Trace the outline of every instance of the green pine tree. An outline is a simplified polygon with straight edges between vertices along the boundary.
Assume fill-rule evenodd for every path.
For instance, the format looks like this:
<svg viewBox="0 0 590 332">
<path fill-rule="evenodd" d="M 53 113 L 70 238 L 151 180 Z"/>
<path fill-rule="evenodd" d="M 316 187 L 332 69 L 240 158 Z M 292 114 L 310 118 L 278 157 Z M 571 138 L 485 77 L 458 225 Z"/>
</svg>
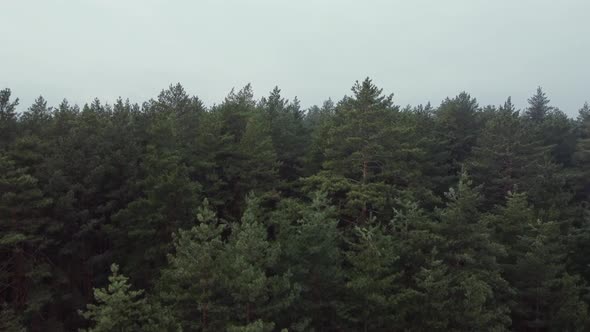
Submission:
<svg viewBox="0 0 590 332">
<path fill-rule="evenodd" d="M 225 277 L 221 268 L 225 247 L 225 243 L 222 236 L 226 228 L 223 224 L 210 209 L 208 201 L 204 199 L 203 206 L 199 208 L 197 215 L 198 224 L 187 230 L 179 230 L 174 237 L 174 253 L 168 255 L 169 265 L 162 270 L 161 278 L 158 284 L 158 292 L 160 297 L 173 308 L 173 314 L 186 331 L 214 331 L 223 329 L 228 310 L 224 303 L 225 294 L 222 281 Z"/>
<path fill-rule="evenodd" d="M 550 101 L 541 87 L 538 86 L 536 92 L 532 97 L 527 100 L 529 105 L 524 115 L 534 123 L 539 123 L 543 121 L 545 117 L 553 108 L 549 105 Z"/>
<path fill-rule="evenodd" d="M 401 271 L 396 268 L 396 263 L 399 258 L 395 248 L 395 239 L 386 233 L 381 226 L 368 226 L 361 228 L 356 228 L 358 240 L 351 243 L 351 249 L 346 253 L 347 263 L 351 265 L 348 270 L 346 279 L 347 301 L 342 307 L 342 314 L 350 323 L 353 330 L 362 331 L 384 331 L 395 329 L 400 325 L 400 312 L 404 310 L 399 305 L 402 290 L 399 282 Z"/>
<path fill-rule="evenodd" d="M 160 152 L 154 148 L 150 148 L 141 167 L 145 177 L 137 183 L 141 194 L 123 209 L 119 210 L 113 217 L 114 224 L 108 228 L 110 234 L 114 236 L 117 254 L 124 263 L 124 269 L 142 289 L 149 287 L 155 282 L 159 269 L 165 265 L 166 255 L 172 248 L 172 234 L 179 229 L 189 228 L 193 224 L 198 203 L 199 185 L 189 180 L 187 167 L 183 165 L 178 155 L 173 152 Z"/>
<path fill-rule="evenodd" d="M 17 133 L 17 122 L 16 107 L 18 106 L 19 102 L 18 98 L 10 102 L 11 93 L 10 89 L 7 88 L 0 90 L 0 148 L 4 148 L 10 144 L 15 137 Z"/>
<path fill-rule="evenodd" d="M 337 107 L 334 118 L 331 122 L 326 136 L 327 140 L 324 147 L 325 158 L 323 164 L 323 171 L 307 179 L 309 190 L 313 191 L 318 190 L 326 192 L 333 197 L 336 206 L 342 207 L 342 216 L 346 222 L 362 222 L 367 220 L 374 211 L 385 209 L 386 201 L 383 194 L 391 191 L 381 176 L 391 164 L 392 154 L 395 150 L 387 145 L 388 138 L 392 130 L 392 117 L 396 109 L 393 105 L 392 95 L 382 95 L 382 89 L 377 88 L 368 77 L 362 83 L 357 81 L 352 89 L 354 96 L 344 98 Z"/>
<path fill-rule="evenodd" d="M 44 195 L 39 187 L 37 179 L 29 174 L 26 169 L 17 167 L 14 162 L 0 153 L 0 296 L 4 301 L 8 300 L 15 310 L 23 314 L 27 324 L 33 321 L 51 300 L 52 291 L 47 282 L 51 275 L 52 270 L 51 266 L 52 262 L 47 258 L 47 251 L 51 241 L 49 237 L 52 233 L 52 225 L 47 217 L 47 211 L 52 201 Z"/>
<path fill-rule="evenodd" d="M 439 256 L 443 266 L 437 268 L 436 272 L 442 279 L 435 279 L 434 285 L 441 284 L 445 285 L 445 314 L 449 317 L 446 329 L 459 331 L 476 330 L 491 330 L 496 331 L 503 330 L 510 324 L 509 309 L 505 300 L 509 296 L 510 290 L 509 284 L 502 278 L 500 267 L 496 259 L 504 254 L 504 248 L 494 240 L 488 227 L 478 210 L 481 199 L 476 190 L 472 186 L 471 181 L 464 172 L 457 187 L 450 191 L 447 196 L 449 200 L 446 207 L 440 211 L 440 221 L 434 229 L 435 233 L 443 238 L 439 248 Z"/>
<path fill-rule="evenodd" d="M 282 249 L 282 254 L 278 263 L 283 271 L 289 271 L 293 274 L 292 281 L 300 287 L 300 292 L 295 302 L 291 305 L 292 311 L 288 320 L 293 321 L 300 321 L 300 325 L 305 325 L 307 329 L 325 330 L 333 326 L 338 317 L 335 308 L 339 305 L 343 292 L 344 277 L 342 268 L 343 260 L 341 251 L 342 237 L 337 227 L 338 223 L 335 218 L 336 212 L 329 204 L 325 194 L 316 193 L 310 203 L 297 203 L 286 200 L 281 201 L 271 218 L 278 228 L 276 237 Z M 290 213 L 291 208 L 295 213 Z"/>
<path fill-rule="evenodd" d="M 483 184 L 482 193 L 485 199 L 485 206 L 489 208 L 502 203 L 508 192 L 513 190 L 526 191 L 536 185 L 537 180 L 536 176 L 549 153 L 542 143 L 530 136 L 522 120 L 519 116 L 519 112 L 515 110 L 510 98 L 509 97 L 505 104 L 492 114 L 482 130 L 472 155 L 468 163 L 471 175 L 476 183 Z"/>
<path fill-rule="evenodd" d="M 181 331 L 177 324 L 172 320 L 168 312 L 156 304 L 150 303 L 142 290 L 132 290 L 127 277 L 118 273 L 119 268 L 115 263 L 111 267 L 112 274 L 109 277 L 109 283 L 107 287 L 94 290 L 94 296 L 97 304 L 88 304 L 85 311 L 80 311 L 81 316 L 91 322 L 92 327 L 79 330 L 82 332 L 103 332 L 120 331 L 125 332 L 142 331 L 149 332 L 172 331 Z"/>
<path fill-rule="evenodd" d="M 276 317 L 289 307 L 296 295 L 296 290 L 290 279 L 290 272 L 275 274 L 280 254 L 280 249 L 277 244 L 267 240 L 267 228 L 257 220 L 257 200 L 251 200 L 240 224 L 232 224 L 229 237 L 223 236 L 224 230 L 212 212 L 205 207 L 199 214 L 200 224 L 186 231 L 180 231 L 175 240 L 175 253 L 169 257 L 170 266 L 164 270 L 159 286 L 161 296 L 166 303 L 170 303 L 182 325 L 187 331 L 216 331 L 230 328 L 251 328 L 251 324 L 261 325 L 272 329 Z"/>
<path fill-rule="evenodd" d="M 558 222 L 538 222 L 529 223 L 529 231 L 520 238 L 522 250 L 517 260 L 515 268 L 517 276 L 512 283 L 517 292 L 517 303 L 514 313 L 514 326 L 518 329 L 526 329 L 556 331 L 581 331 L 588 327 L 588 309 L 586 304 L 582 299 L 583 284 L 578 277 L 569 275 L 565 270 L 564 258 L 566 253 L 564 247 L 559 238 L 560 231 Z"/>
</svg>

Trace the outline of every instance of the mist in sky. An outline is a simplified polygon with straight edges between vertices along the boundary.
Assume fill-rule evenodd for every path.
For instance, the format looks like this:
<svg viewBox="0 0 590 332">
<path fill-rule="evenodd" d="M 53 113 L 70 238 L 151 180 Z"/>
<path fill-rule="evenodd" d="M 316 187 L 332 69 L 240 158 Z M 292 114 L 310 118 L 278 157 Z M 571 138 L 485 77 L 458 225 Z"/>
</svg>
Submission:
<svg viewBox="0 0 590 332">
<path fill-rule="evenodd" d="M 81 105 L 97 97 L 106 102 L 113 102 L 119 95 L 136 103 L 154 97 L 171 83 L 181 82 L 189 93 L 199 96 L 208 105 L 221 102 L 233 86 L 239 88 L 251 82 L 257 97 L 265 95 L 277 84 L 287 98 L 298 96 L 304 107 L 320 104 L 329 97 L 338 100 L 349 91 L 354 82 L 368 76 L 386 92 L 395 94 L 395 103 L 401 105 L 431 102 L 437 106 L 446 96 L 454 96 L 464 90 L 476 97 L 481 105 L 502 103 L 509 95 L 520 109 L 540 84 L 554 104 L 573 117 L 586 100 L 590 100 L 590 37 L 590 1 L 584 0 L 414 0 L 410 1 L 280 0 L 195 0 L 0 0 L 0 88 L 12 88 L 13 96 L 21 98 L 21 111 L 29 107 L 36 96 L 43 95 L 51 105 L 56 105 L 64 98 Z"/>
</svg>

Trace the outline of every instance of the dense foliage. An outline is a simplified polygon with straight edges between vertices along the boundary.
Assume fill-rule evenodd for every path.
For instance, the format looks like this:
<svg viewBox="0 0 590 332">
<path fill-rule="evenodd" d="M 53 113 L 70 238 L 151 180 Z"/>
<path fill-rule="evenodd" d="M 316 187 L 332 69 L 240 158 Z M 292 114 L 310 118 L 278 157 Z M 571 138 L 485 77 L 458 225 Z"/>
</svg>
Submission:
<svg viewBox="0 0 590 332">
<path fill-rule="evenodd" d="M 368 79 L 354 85 L 350 96 L 302 111 L 297 98 L 289 102 L 276 87 L 268 96 L 255 101 L 251 86 L 232 92 L 218 105 L 207 107 L 177 84 L 139 106 L 120 99 L 111 105 L 95 100 L 81 108 L 65 101 L 51 108 L 41 96 L 23 112 L 9 89 L 0 90 L 0 331 L 453 331 L 589 331 L 587 284 L 590 280 L 590 106 L 584 105 L 575 121 L 553 106 L 540 87 L 524 111 L 517 111 L 509 98 L 500 106 L 481 106 L 465 91 L 437 106 L 400 107 Z"/>
</svg>

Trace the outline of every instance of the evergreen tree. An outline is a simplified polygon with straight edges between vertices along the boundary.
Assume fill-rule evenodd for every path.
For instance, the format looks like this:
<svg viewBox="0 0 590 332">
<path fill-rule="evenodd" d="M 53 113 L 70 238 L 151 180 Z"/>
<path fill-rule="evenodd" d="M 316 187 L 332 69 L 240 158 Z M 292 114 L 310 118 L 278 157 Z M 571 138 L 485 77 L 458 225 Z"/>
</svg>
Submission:
<svg viewBox="0 0 590 332">
<path fill-rule="evenodd" d="M 496 213 L 489 216 L 487 220 L 494 232 L 494 238 L 507 249 L 507 255 L 500 258 L 503 276 L 515 291 L 510 302 L 512 314 L 512 326 L 517 330 L 545 330 L 554 326 L 560 326 L 559 330 L 569 331 L 582 330 L 586 323 L 587 315 L 586 305 L 581 300 L 582 285 L 576 276 L 571 276 L 565 272 L 564 258 L 566 253 L 565 248 L 559 239 L 559 225 L 553 222 L 543 223 L 535 219 L 534 211 L 529 205 L 525 194 L 510 193 L 505 206 L 500 206 Z M 557 303 L 570 308 L 568 312 L 571 316 L 566 319 L 559 316 L 567 314 L 557 307 Z"/>
<path fill-rule="evenodd" d="M 478 183 L 483 184 L 483 192 L 486 202 L 486 207 L 490 208 L 497 204 L 501 204 L 508 192 L 515 189 L 526 191 L 536 184 L 536 177 L 547 156 L 547 152 L 542 143 L 534 139 L 529 135 L 518 113 L 514 108 L 509 97 L 504 105 L 495 112 L 487 122 L 481 133 L 469 162 L 469 168 L 474 179 Z"/>
<path fill-rule="evenodd" d="M 543 121 L 545 117 L 553 108 L 549 105 L 550 101 L 540 86 L 538 86 L 536 92 L 532 97 L 527 100 L 529 105 L 524 115 L 534 123 L 539 123 Z"/>
<path fill-rule="evenodd" d="M 552 222 L 537 222 L 529 225 L 530 231 L 521 238 L 521 246 L 525 249 L 517 260 L 516 266 L 518 278 L 514 280 L 514 286 L 517 291 L 517 306 L 514 312 L 515 316 L 514 325 L 517 329 L 530 329 L 556 331 L 578 331 L 585 330 L 588 326 L 588 309 L 581 297 L 583 286 L 578 277 L 569 275 L 565 270 L 564 260 L 565 252 L 563 245 L 559 239 L 559 224 Z"/>
<path fill-rule="evenodd" d="M 573 163 L 575 171 L 572 180 L 572 187 L 574 188 L 577 201 L 585 202 L 590 194 L 590 168 L 587 166 L 590 165 L 590 105 L 586 102 L 583 107 L 579 110 L 576 126 L 577 137 L 575 151 L 573 155 Z"/>
<path fill-rule="evenodd" d="M 259 103 L 270 123 L 272 142 L 280 165 L 278 171 L 281 178 L 285 181 L 291 182 L 299 178 L 302 174 L 303 160 L 308 142 L 303 120 L 303 113 L 300 108 L 297 98 L 291 103 L 280 95 L 281 90 L 276 86 L 271 92 L 268 98 L 263 98 Z"/>
<path fill-rule="evenodd" d="M 251 85 L 248 84 L 236 93 L 233 88 L 222 104 L 212 110 L 219 113 L 223 124 L 222 133 L 230 135 L 236 143 L 240 141 L 242 136 L 245 131 L 249 115 L 255 110 L 256 103 L 253 98 L 253 91 Z"/>
<path fill-rule="evenodd" d="M 385 206 L 383 194 L 389 190 L 380 176 L 392 159 L 393 149 L 389 149 L 386 143 L 388 136 L 391 132 L 391 125 L 392 115 L 395 109 L 392 102 L 393 95 L 382 95 L 382 89 L 377 88 L 368 77 L 361 83 L 357 81 L 352 89 L 354 96 L 344 98 L 339 104 L 333 121 L 330 126 L 324 152 L 326 158 L 323 164 L 324 171 L 308 179 L 308 186 L 312 189 L 324 191 L 335 197 L 336 205 L 343 207 L 343 216 L 347 222 L 362 222 L 368 220 L 372 212 L 376 210 L 383 210 Z"/>
<path fill-rule="evenodd" d="M 539 129 L 539 135 L 542 139 L 542 142 L 549 148 L 554 161 L 558 164 L 567 167 L 571 167 L 573 162 L 573 156 L 575 152 L 576 142 L 575 123 L 565 113 L 556 108 L 547 114 Z"/>
<path fill-rule="evenodd" d="M 293 282 L 301 288 L 299 296 L 291 306 L 293 312 L 288 318 L 292 321 L 298 321 L 308 329 L 325 330 L 334 325 L 337 318 L 335 309 L 341 302 L 341 297 L 343 290 L 344 277 L 342 268 L 343 258 L 341 252 L 341 245 L 342 237 L 337 227 L 336 213 L 334 208 L 329 205 L 326 195 L 317 193 L 313 196 L 311 203 L 295 204 L 286 200 L 281 201 L 276 211 L 271 218 L 279 229 L 276 236 L 283 251 L 279 263 L 282 271 L 291 271 Z M 287 212 L 292 207 L 295 211 L 294 216 Z"/>
<path fill-rule="evenodd" d="M 254 191 L 261 193 L 273 190 L 277 186 L 276 179 L 279 165 L 277 161 L 272 140 L 272 129 L 268 118 L 256 107 L 251 86 L 249 84 L 237 93 L 232 90 L 220 106 L 213 108 L 213 113 L 219 123 L 219 135 L 226 145 L 218 155 L 223 160 L 217 160 L 217 170 L 218 178 L 215 185 L 220 188 L 211 201 L 220 202 L 222 217 L 229 220 L 239 220 L 245 208 L 245 197 L 249 192 Z"/>
<path fill-rule="evenodd" d="M 171 248 L 172 234 L 180 228 L 189 228 L 194 221 L 198 200 L 199 185 L 189 180 L 187 167 L 181 163 L 178 156 L 173 153 L 161 152 L 151 148 L 143 163 L 142 168 L 145 178 L 137 183 L 141 191 L 141 195 L 113 216 L 114 226 L 108 229 L 114 236 L 116 248 L 120 259 L 125 263 L 124 267 L 140 286 L 148 287 L 154 282 L 160 268 L 164 265 L 166 255 Z"/>
<path fill-rule="evenodd" d="M 26 111 L 22 114 L 21 119 L 21 124 L 25 127 L 25 131 L 29 133 L 33 133 L 37 135 L 42 135 L 45 130 L 48 123 L 51 117 L 52 108 L 47 106 L 47 101 L 41 96 L 34 100 L 34 104 Z"/>
<path fill-rule="evenodd" d="M 280 256 L 280 246 L 268 240 L 266 227 L 257 218 L 257 211 L 259 202 L 255 199 L 251 198 L 240 224 L 234 224 L 231 235 L 227 243 L 226 259 L 227 265 L 222 268 L 227 278 L 226 290 L 232 295 L 229 323 L 234 326 L 248 325 L 257 320 L 261 320 L 263 324 L 274 324 L 273 320 L 280 311 L 288 309 L 296 295 L 296 291 L 293 287 L 291 280 L 291 275 L 290 271 L 280 274 L 272 274 Z"/>
<path fill-rule="evenodd" d="M 18 98 L 10 102 L 11 93 L 11 89 L 5 88 L 7 89 L 0 90 L 0 148 L 4 148 L 11 143 L 12 139 L 15 137 L 17 129 L 16 127 L 17 123 L 16 110 L 16 106 L 18 106 L 19 102 Z"/>
<path fill-rule="evenodd" d="M 2 259 L 0 266 L 0 297 L 3 302 L 8 302 L 30 323 L 37 319 L 44 307 L 51 299 L 51 290 L 46 282 L 51 275 L 51 262 L 46 256 L 47 248 L 50 244 L 49 237 L 53 231 L 47 217 L 47 207 L 51 204 L 51 200 L 44 196 L 38 185 L 38 180 L 32 176 L 23 168 L 17 168 L 14 162 L 0 154 L 0 252 Z"/>
<path fill-rule="evenodd" d="M 232 224 L 230 238 L 222 239 L 223 228 L 218 225 L 213 213 L 205 208 L 199 215 L 200 224 L 187 231 L 181 231 L 175 241 L 175 254 L 170 256 L 170 266 L 163 274 L 160 285 L 162 296 L 167 302 L 171 302 L 175 312 L 179 315 L 183 327 L 190 331 L 196 330 L 215 331 L 228 328 L 248 330 L 254 324 L 270 329 L 274 326 L 277 315 L 291 304 L 296 295 L 288 272 L 281 274 L 273 274 L 280 254 L 280 248 L 267 239 L 267 230 L 256 218 L 256 200 L 251 200 L 240 224 Z M 193 317 L 201 317 L 197 321 Z"/>
<path fill-rule="evenodd" d="M 432 262 L 436 269 L 422 281 L 428 283 L 428 292 L 435 291 L 435 298 L 444 299 L 443 307 L 448 318 L 445 329 L 461 331 L 474 330 L 503 330 L 510 324 L 509 309 L 505 301 L 510 291 L 509 285 L 502 277 L 497 258 L 504 254 L 503 247 L 494 241 L 486 224 L 482 219 L 479 211 L 480 197 L 465 173 L 463 173 L 457 188 L 450 191 L 447 196 L 449 200 L 446 207 L 440 211 L 440 221 L 433 230 L 444 239 L 439 248 L 440 263 Z M 434 275 L 438 279 L 432 279 Z"/>
<path fill-rule="evenodd" d="M 169 265 L 162 272 L 161 278 L 158 284 L 158 293 L 165 303 L 169 303 L 175 316 L 186 331 L 214 331 L 222 328 L 223 320 L 227 314 L 227 310 L 222 303 L 224 295 L 222 284 L 224 276 L 220 268 L 222 262 L 225 244 L 222 235 L 225 229 L 224 225 L 216 218 L 215 213 L 211 211 L 207 199 L 197 213 L 198 224 L 187 230 L 180 230 L 174 237 L 174 254 L 168 255 Z"/>
<path fill-rule="evenodd" d="M 380 226 L 357 228 L 358 242 L 351 243 L 351 250 L 347 252 L 347 261 L 350 266 L 347 276 L 346 287 L 348 295 L 347 303 L 343 306 L 342 313 L 351 323 L 353 330 L 364 331 L 386 331 L 395 328 L 400 325 L 400 313 L 404 310 L 398 305 L 402 296 L 399 284 L 399 280 L 401 271 L 396 269 L 396 262 L 398 258 L 393 237 L 386 234 Z"/>
<path fill-rule="evenodd" d="M 253 190 L 267 191 L 272 189 L 278 179 L 277 172 L 281 162 L 277 162 L 277 157 L 273 147 L 271 133 L 271 129 L 263 114 L 258 113 L 250 116 L 243 135 L 238 146 L 242 160 L 239 171 L 240 185 L 237 189 L 239 196 L 243 197 L 249 192 Z"/>
<path fill-rule="evenodd" d="M 149 302 L 142 290 L 132 290 L 127 278 L 123 275 L 118 274 L 118 266 L 114 263 L 111 267 L 112 274 L 109 278 L 109 285 L 105 288 L 95 289 L 93 294 L 98 304 L 88 304 L 86 310 L 79 313 L 86 319 L 90 321 L 93 326 L 88 329 L 83 329 L 79 331 L 91 332 L 124 331 L 128 332 L 137 331 L 155 332 L 166 331 L 180 331 L 179 327 L 172 320 L 168 313 L 162 308 Z"/>
<path fill-rule="evenodd" d="M 446 171 L 442 180 L 440 187 L 445 191 L 456 183 L 457 179 L 456 175 L 460 173 L 464 163 L 469 156 L 473 147 L 476 142 L 480 126 L 480 122 L 478 118 L 478 113 L 479 107 L 476 99 L 465 92 L 463 92 L 452 99 L 446 98 L 438 108 L 435 117 L 436 122 L 435 133 L 436 140 L 442 143 L 441 146 L 445 155 L 441 155 L 437 166 Z"/>
</svg>

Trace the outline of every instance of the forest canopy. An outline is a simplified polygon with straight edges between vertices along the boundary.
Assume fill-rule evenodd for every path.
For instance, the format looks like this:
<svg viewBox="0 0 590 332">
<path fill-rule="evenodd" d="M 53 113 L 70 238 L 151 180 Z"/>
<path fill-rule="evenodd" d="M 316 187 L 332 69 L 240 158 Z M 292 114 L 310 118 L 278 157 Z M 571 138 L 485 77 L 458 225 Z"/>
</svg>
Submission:
<svg viewBox="0 0 590 332">
<path fill-rule="evenodd" d="M 368 78 L 353 85 L 350 95 L 303 110 L 298 99 L 286 100 L 278 87 L 256 101 L 251 85 L 230 92 L 221 103 L 209 107 L 177 83 L 139 106 L 121 98 L 109 105 L 97 99 L 80 107 L 65 101 L 51 107 L 42 96 L 22 112 L 10 89 L 0 90 L 0 331 L 241 331 L 590 331 L 587 287 L 590 280 L 590 106 L 585 103 L 574 120 L 558 109 L 540 87 L 521 111 L 509 99 L 484 107 L 465 91 L 437 105 L 400 106 Z"/>
</svg>

